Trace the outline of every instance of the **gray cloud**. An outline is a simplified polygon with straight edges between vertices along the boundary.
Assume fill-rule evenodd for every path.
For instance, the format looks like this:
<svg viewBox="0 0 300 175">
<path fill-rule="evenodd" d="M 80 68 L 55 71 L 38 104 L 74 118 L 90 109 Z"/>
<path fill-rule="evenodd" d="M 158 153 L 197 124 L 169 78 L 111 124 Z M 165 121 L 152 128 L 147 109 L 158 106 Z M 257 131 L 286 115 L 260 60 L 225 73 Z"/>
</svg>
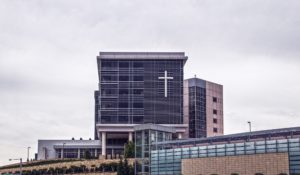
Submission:
<svg viewBox="0 0 300 175">
<path fill-rule="evenodd" d="M 62 138 L 81 137 L 88 138 L 93 136 L 93 90 L 97 88 L 97 75 L 96 56 L 99 51 L 185 51 L 189 57 L 185 70 L 185 77 L 192 77 L 196 73 L 198 77 L 224 84 L 225 110 L 225 132 L 230 133 L 247 131 L 247 121 L 252 120 L 254 129 L 296 126 L 300 123 L 299 108 L 300 92 L 299 68 L 300 16 L 298 11 L 300 2 L 295 0 L 282 1 L 278 0 L 253 1 L 239 0 L 219 1 L 215 0 L 163 1 L 127 1 L 65 0 L 25 1 L 4 0 L 0 2 L 0 138 L 0 164 L 8 163 L 8 158 L 26 156 L 26 146 L 32 146 L 32 153 L 36 150 L 37 138 Z"/>
</svg>

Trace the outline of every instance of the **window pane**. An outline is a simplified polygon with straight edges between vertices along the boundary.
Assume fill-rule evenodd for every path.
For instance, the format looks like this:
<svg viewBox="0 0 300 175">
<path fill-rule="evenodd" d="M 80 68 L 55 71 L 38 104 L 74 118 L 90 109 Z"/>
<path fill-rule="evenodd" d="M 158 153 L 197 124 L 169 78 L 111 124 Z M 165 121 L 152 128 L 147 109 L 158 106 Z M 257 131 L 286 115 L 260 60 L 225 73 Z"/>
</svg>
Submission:
<svg viewBox="0 0 300 175">
<path fill-rule="evenodd" d="M 124 102 L 119 102 L 119 108 L 128 108 L 128 103 Z"/>
<path fill-rule="evenodd" d="M 133 108 L 143 108 L 143 103 L 133 103 Z"/>
<path fill-rule="evenodd" d="M 129 66 L 129 62 L 119 62 L 119 67 L 122 68 L 128 68 Z"/>
<path fill-rule="evenodd" d="M 143 116 L 133 116 L 133 122 L 136 123 L 143 123 Z"/>
<path fill-rule="evenodd" d="M 133 80 L 134 78 L 134 81 L 143 81 L 143 78 L 145 77 L 141 76 L 134 76 Z"/>
<path fill-rule="evenodd" d="M 136 68 L 142 68 L 143 67 L 143 63 L 141 62 L 134 62 L 133 67 Z"/>
<path fill-rule="evenodd" d="M 128 116 L 119 116 L 119 122 L 122 123 L 128 123 Z"/>
<path fill-rule="evenodd" d="M 143 94 L 143 89 L 134 89 L 133 92 L 133 94 L 139 95 Z"/>
<path fill-rule="evenodd" d="M 128 89 L 119 89 L 119 94 L 122 95 L 128 95 Z"/>
<path fill-rule="evenodd" d="M 129 81 L 129 77 L 127 76 L 119 76 L 119 81 Z"/>
</svg>

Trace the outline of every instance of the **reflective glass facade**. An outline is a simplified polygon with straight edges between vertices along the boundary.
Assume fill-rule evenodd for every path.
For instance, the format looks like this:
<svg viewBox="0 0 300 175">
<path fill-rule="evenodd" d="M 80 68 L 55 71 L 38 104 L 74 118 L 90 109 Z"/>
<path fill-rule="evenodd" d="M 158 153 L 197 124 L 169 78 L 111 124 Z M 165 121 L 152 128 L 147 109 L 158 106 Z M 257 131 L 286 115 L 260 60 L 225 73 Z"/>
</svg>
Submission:
<svg viewBox="0 0 300 175">
<path fill-rule="evenodd" d="M 189 138 L 200 138 L 205 137 L 207 136 L 206 121 L 206 89 L 202 87 L 192 86 L 194 87 L 189 87 L 189 97 L 188 95 L 189 101 Z"/>
<path fill-rule="evenodd" d="M 135 167 L 136 174 L 141 174 L 145 175 L 146 174 L 150 174 L 150 153 L 152 149 L 156 149 L 154 142 L 159 142 L 171 140 L 172 140 L 172 133 L 157 130 L 149 129 L 139 131 L 135 131 L 135 156 L 136 160 Z"/>
<path fill-rule="evenodd" d="M 181 175 L 181 159 L 213 157 L 246 155 L 255 154 L 262 154 L 282 152 L 287 152 L 289 156 L 289 167 L 291 175 L 295 175 L 300 172 L 300 141 L 298 137 L 293 139 L 288 139 L 272 140 L 251 142 L 247 142 L 227 144 L 219 144 L 204 146 L 194 146 L 183 148 L 168 149 L 156 150 L 151 151 L 151 174 L 154 175 L 164 174 Z"/>
<path fill-rule="evenodd" d="M 150 59 L 137 58 L 133 59 L 112 59 L 103 57 L 98 58 L 99 84 L 99 91 L 95 91 L 95 123 L 108 124 L 141 124 L 145 123 L 164 124 L 183 124 L 183 68 L 186 58 L 183 54 L 182 59 L 174 59 L 166 57 L 166 59 L 157 59 L 154 57 Z M 172 78 L 167 80 L 167 97 L 165 97 L 165 81 L 158 77 L 164 77 L 166 70 L 167 72 L 167 76 Z"/>
</svg>

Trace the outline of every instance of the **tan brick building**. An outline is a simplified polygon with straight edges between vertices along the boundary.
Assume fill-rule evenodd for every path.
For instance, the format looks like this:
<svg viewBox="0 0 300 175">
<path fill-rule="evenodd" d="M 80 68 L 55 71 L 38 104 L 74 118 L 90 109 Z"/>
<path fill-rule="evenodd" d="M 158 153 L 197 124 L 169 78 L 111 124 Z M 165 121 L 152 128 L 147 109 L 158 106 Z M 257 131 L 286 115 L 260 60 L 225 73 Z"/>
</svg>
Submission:
<svg viewBox="0 0 300 175">
<path fill-rule="evenodd" d="M 260 173 L 266 175 L 270 175 L 289 174 L 289 164 L 288 153 L 272 153 L 268 154 L 264 154 L 246 155 L 235 156 L 213 157 L 205 158 L 183 159 L 182 162 L 182 175 L 210 175 L 214 174 L 223 175 L 254 175 Z"/>
</svg>

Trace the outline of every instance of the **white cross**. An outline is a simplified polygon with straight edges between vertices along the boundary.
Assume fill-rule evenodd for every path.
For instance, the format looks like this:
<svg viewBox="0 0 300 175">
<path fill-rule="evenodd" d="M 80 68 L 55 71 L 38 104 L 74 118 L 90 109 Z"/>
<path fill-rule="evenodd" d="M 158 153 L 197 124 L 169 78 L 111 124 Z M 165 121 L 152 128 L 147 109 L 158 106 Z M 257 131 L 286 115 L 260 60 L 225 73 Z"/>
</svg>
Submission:
<svg viewBox="0 0 300 175">
<path fill-rule="evenodd" d="M 164 91 L 165 97 L 167 97 L 167 80 L 169 79 L 173 79 L 173 77 L 168 77 L 167 75 L 167 71 L 164 71 L 164 77 L 158 77 L 158 79 L 164 79 L 165 86 L 165 90 Z"/>
</svg>

